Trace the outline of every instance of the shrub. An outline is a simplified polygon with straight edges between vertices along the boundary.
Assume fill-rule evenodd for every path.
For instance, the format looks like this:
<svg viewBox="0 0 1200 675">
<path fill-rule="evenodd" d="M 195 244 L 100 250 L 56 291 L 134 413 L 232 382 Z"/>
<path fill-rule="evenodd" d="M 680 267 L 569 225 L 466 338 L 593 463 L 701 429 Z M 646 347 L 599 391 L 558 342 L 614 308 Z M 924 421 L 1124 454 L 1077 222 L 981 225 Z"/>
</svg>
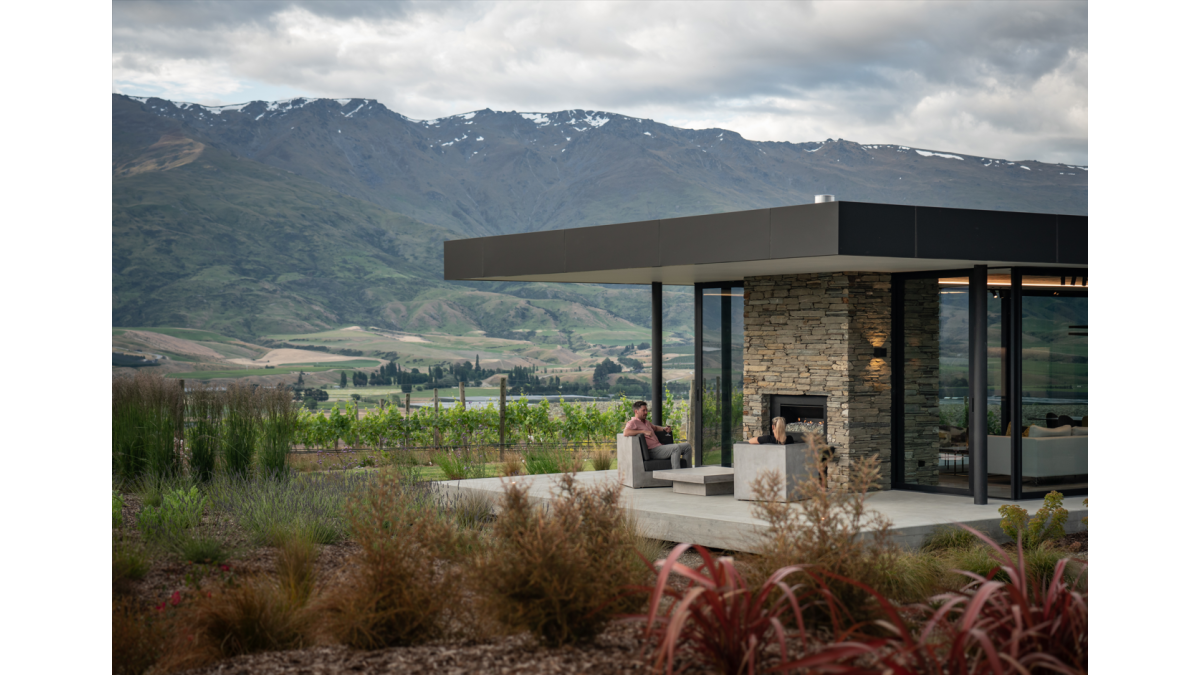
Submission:
<svg viewBox="0 0 1200 675">
<path fill-rule="evenodd" d="M 493 520 L 493 512 L 494 502 L 488 494 L 475 490 L 466 491 L 458 490 L 453 497 L 442 497 L 441 501 L 446 509 L 453 515 L 454 522 L 460 529 L 471 530 L 481 530 L 485 525 Z"/>
<path fill-rule="evenodd" d="M 525 456 L 525 467 L 528 474 L 576 473 L 582 470 L 583 460 L 578 455 L 563 447 L 543 447 L 528 451 Z"/>
<path fill-rule="evenodd" d="M 189 532 L 174 539 L 171 543 L 171 547 L 183 560 L 197 564 L 218 563 L 224 562 L 230 557 L 231 552 L 221 537 L 210 533 L 199 533 Z"/>
<path fill-rule="evenodd" d="M 473 586 L 488 614 L 509 628 L 529 630 L 545 644 L 558 645 L 590 640 L 605 626 L 615 613 L 632 609 L 644 598 L 622 593 L 622 588 L 643 581 L 647 571 L 637 555 L 636 533 L 619 501 L 622 488 L 615 483 L 582 488 L 572 474 L 563 474 L 547 509 L 532 503 L 527 486 L 514 482 L 506 483 L 490 540 L 485 540 L 472 567 Z"/>
<path fill-rule="evenodd" d="M 300 537 L 321 544 L 332 544 L 344 538 L 346 526 L 344 517 L 347 500 L 369 484 L 372 476 L 363 473 L 303 474 L 281 473 L 264 477 L 226 475 L 215 479 L 209 488 L 214 507 L 229 513 L 239 525 L 249 532 L 253 541 L 261 545 L 278 546 L 289 538 Z"/>
<path fill-rule="evenodd" d="M 432 458 L 433 462 L 440 468 L 447 480 L 459 480 L 486 477 L 485 467 L 480 463 L 472 462 L 465 452 L 461 453 L 451 450 L 444 453 L 436 453 Z"/>
<path fill-rule="evenodd" d="M 144 506 L 138 515 L 138 529 L 149 539 L 165 542 L 182 535 L 185 529 L 196 527 L 200 524 L 208 497 L 203 496 L 196 487 L 192 486 L 189 490 L 175 489 L 163 494 L 160 506 Z"/>
<path fill-rule="evenodd" d="M 116 490 L 112 490 L 112 529 L 121 529 L 124 523 L 123 516 L 124 500 L 121 494 Z"/>
<path fill-rule="evenodd" d="M 612 469 L 613 457 L 612 452 L 608 448 L 594 451 L 591 459 L 593 469 L 597 471 L 606 471 Z"/>
<path fill-rule="evenodd" d="M 785 584 L 785 579 L 803 569 L 798 566 L 789 566 L 776 570 L 757 587 L 748 585 L 729 557 L 714 559 L 704 547 L 695 547 L 702 559 L 702 565 L 694 570 L 678 562 L 678 558 L 692 545 L 684 543 L 676 546 L 665 561 L 659 562 L 656 582 L 651 592 L 648 613 L 636 618 L 646 623 L 645 635 L 655 642 L 655 669 L 670 673 L 691 669 L 714 669 L 727 674 L 751 674 L 767 670 L 768 649 L 778 644 L 778 658 L 787 664 L 788 670 L 824 666 L 835 672 L 854 672 L 851 668 L 839 667 L 873 651 L 874 645 L 846 641 L 830 646 L 815 645 L 805 627 L 802 610 L 813 603 L 818 594 L 814 590 L 797 598 L 796 587 Z M 673 573 L 687 581 L 683 589 L 672 588 L 667 582 Z M 797 643 L 804 657 L 792 661 L 789 646 L 795 647 Z M 796 627 L 789 632 L 784 623 Z"/>
<path fill-rule="evenodd" d="M 225 393 L 226 407 L 222 431 L 222 446 L 225 468 L 228 472 L 245 475 L 251 467 L 262 414 L 259 398 L 252 387 L 236 383 L 229 384 Z"/>
<path fill-rule="evenodd" d="M 1068 579 L 1066 558 L 1058 560 L 1046 585 L 1031 584 L 1026 580 L 1031 576 L 1025 551 L 1018 546 L 1015 559 L 994 541 L 977 531 L 967 528 L 989 548 L 1000 564 L 985 576 L 969 574 L 973 581 L 962 590 L 932 598 L 936 609 L 924 606 L 913 607 L 905 618 L 889 606 L 887 623 L 895 635 L 896 653 L 888 664 L 902 671 L 1009 674 L 1039 672 L 1083 673 L 1087 671 L 1087 592 Z M 915 638 L 908 628 L 913 623 L 922 629 Z M 883 605 L 888 604 L 876 594 Z"/>
<path fill-rule="evenodd" d="M 985 576 L 992 574 L 998 581 L 1009 581 L 1002 559 L 998 558 L 987 544 L 978 543 L 971 548 L 954 550 L 943 554 L 946 567 L 952 568 L 950 586 L 957 587 L 976 576 Z M 1024 550 L 1024 568 L 1029 575 L 1028 583 L 1035 586 L 1043 586 L 1050 581 L 1059 560 L 1070 559 L 1070 554 L 1052 547 L 1047 541 L 1038 546 Z M 1071 582 L 1082 581 L 1080 569 L 1076 566 L 1069 564 L 1064 571 L 1065 578 Z"/>
<path fill-rule="evenodd" d="M 523 472 L 523 459 L 519 453 L 515 453 L 503 452 L 499 472 L 501 476 L 508 477 L 520 476 Z"/>
<path fill-rule="evenodd" d="M 125 481 L 132 481 L 145 474 L 168 476 L 177 474 L 181 468 L 175 445 L 177 428 L 181 427 L 183 407 L 183 392 L 178 382 L 166 380 L 160 375 L 139 371 L 134 377 L 114 377 L 112 383 L 112 441 L 113 473 Z"/>
<path fill-rule="evenodd" d="M 114 538 L 112 545 L 112 573 L 114 590 L 125 590 L 125 586 L 129 583 L 143 579 L 149 570 L 149 558 L 142 547 L 130 543 L 121 538 Z"/>
<path fill-rule="evenodd" d="M 165 650 L 170 632 L 170 617 L 162 612 L 150 612 L 133 598 L 125 597 L 114 597 L 112 601 L 112 669 L 114 674 L 127 675 L 140 675 L 148 671 L 161 657 Z"/>
<path fill-rule="evenodd" d="M 950 526 L 938 526 L 925 541 L 921 550 L 927 552 L 973 548 L 979 543 L 975 536 L 968 531 L 958 527 Z"/>
<path fill-rule="evenodd" d="M 189 466 L 192 477 L 197 481 L 208 482 L 214 474 L 217 458 L 221 453 L 222 425 L 225 408 L 224 392 L 207 382 L 193 382 L 192 389 L 187 401 L 187 416 L 191 423 L 187 431 L 189 453 Z"/>
<path fill-rule="evenodd" d="M 256 392 L 260 401 L 262 424 L 261 446 L 258 455 L 259 465 L 264 474 L 276 474 L 287 470 L 287 458 L 298 424 L 298 411 L 293 399 L 293 390 L 289 387 L 281 385 L 270 389 L 259 388 Z"/>
<path fill-rule="evenodd" d="M 999 509 L 1001 516 L 1001 529 L 1014 541 L 1022 541 L 1026 547 L 1033 548 L 1044 542 L 1065 536 L 1064 528 L 1069 512 L 1062 507 L 1063 495 L 1056 491 L 1052 491 L 1044 499 L 1042 508 L 1030 519 L 1026 510 L 1014 504 L 1002 505 Z"/>
<path fill-rule="evenodd" d="M 165 672 L 200 667 L 218 660 L 243 654 L 299 648 L 305 644 L 310 615 L 292 601 L 276 579 L 264 575 L 227 586 L 217 586 L 191 597 L 179 611 L 180 629 L 162 665 Z"/>
<path fill-rule="evenodd" d="M 351 535 L 362 547 L 348 581 L 326 593 L 320 605 L 327 613 L 327 628 L 335 639 L 352 647 L 366 649 L 422 643 L 443 636 L 462 607 L 460 573 L 450 560 L 460 547 L 459 534 L 451 523 L 436 512 L 436 500 L 431 491 L 418 484 L 405 483 L 388 475 L 350 503 L 348 510 Z"/>
<path fill-rule="evenodd" d="M 913 563 L 910 567 L 914 574 L 898 577 L 891 576 L 890 565 L 903 558 L 889 536 L 890 521 L 880 513 L 867 510 L 865 502 L 868 490 L 878 485 L 879 465 L 877 457 L 858 460 L 852 468 L 849 485 L 843 490 L 825 487 L 816 469 L 799 482 L 792 496 L 800 501 L 791 504 L 766 500 L 767 496 L 778 494 L 783 480 L 775 471 L 761 474 L 751 486 L 758 501 L 753 508 L 755 516 L 767 522 L 767 529 L 750 544 L 754 556 L 747 561 L 752 585 L 757 586 L 777 570 L 792 565 L 805 565 L 800 581 L 811 586 L 816 583 L 809 571 L 815 569 L 885 588 L 899 597 L 920 597 L 931 588 L 927 571 L 921 570 Z M 859 587 L 831 577 L 828 587 L 841 603 L 850 609 L 853 620 L 868 621 L 878 617 L 872 596 Z M 809 466 L 816 467 L 825 446 L 820 438 L 809 436 Z M 812 614 L 810 620 L 828 623 L 832 617 Z M 827 603 L 813 608 L 818 612 L 829 607 Z M 914 585 L 901 586 L 906 580 Z"/>
</svg>

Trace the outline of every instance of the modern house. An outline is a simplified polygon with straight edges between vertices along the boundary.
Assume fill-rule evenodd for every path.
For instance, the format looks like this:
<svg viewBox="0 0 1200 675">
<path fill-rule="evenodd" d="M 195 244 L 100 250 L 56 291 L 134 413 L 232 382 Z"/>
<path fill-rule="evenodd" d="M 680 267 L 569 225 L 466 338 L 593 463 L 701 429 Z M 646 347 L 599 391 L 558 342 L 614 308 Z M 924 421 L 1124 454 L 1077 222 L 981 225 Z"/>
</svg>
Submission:
<svg viewBox="0 0 1200 675">
<path fill-rule="evenodd" d="M 794 428 L 822 428 L 837 453 L 830 480 L 843 483 L 854 458 L 877 454 L 885 467 L 884 489 L 968 494 L 981 505 L 990 497 L 1027 500 L 1053 489 L 1075 496 L 1087 492 L 1087 218 L 1078 216 L 829 201 L 795 206 L 444 242 L 445 279 L 651 285 L 653 306 L 652 373 L 655 421 L 661 423 L 663 351 L 662 285 L 687 285 L 695 290 L 694 366 L 697 382 L 720 380 L 706 395 L 719 397 L 720 434 L 706 441 L 698 428 L 689 433 L 703 462 L 730 465 L 734 440 L 764 433 L 771 418 L 782 414 Z"/>
</svg>

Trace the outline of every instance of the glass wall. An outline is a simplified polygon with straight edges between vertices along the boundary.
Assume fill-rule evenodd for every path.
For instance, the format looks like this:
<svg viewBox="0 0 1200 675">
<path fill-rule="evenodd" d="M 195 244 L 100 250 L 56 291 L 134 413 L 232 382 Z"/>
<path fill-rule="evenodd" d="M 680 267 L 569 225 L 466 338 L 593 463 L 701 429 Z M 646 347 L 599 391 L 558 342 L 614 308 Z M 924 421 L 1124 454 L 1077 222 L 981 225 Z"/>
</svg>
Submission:
<svg viewBox="0 0 1200 675">
<path fill-rule="evenodd" d="M 1052 276 L 1000 269 L 989 270 L 986 299 L 987 481 L 989 497 L 1023 498 L 1057 490 L 1085 490 L 1087 485 L 1087 277 Z M 970 446 L 969 403 L 969 278 L 961 273 L 897 275 L 897 380 L 895 480 L 898 486 L 970 494 L 970 469 L 975 452 Z M 1021 425 L 1015 443 L 1012 434 L 1014 412 Z M 1013 293 L 1013 279 L 1019 278 L 1019 292 Z M 1019 467 L 1019 480 L 1013 480 L 1015 462 Z M 1013 444 L 1021 446 L 1019 459 L 1014 453 Z"/>
<path fill-rule="evenodd" d="M 1087 289 L 1067 286 L 1071 278 L 1030 276 L 1024 278 L 1022 284 L 1021 406 L 1022 434 L 1022 496 L 1028 497 L 1051 490 L 1087 489 L 1088 364 L 1087 333 Z"/>
<path fill-rule="evenodd" d="M 732 448 L 734 443 L 742 439 L 744 323 L 743 287 L 731 283 L 723 285 L 704 285 L 699 287 L 702 300 L 700 322 L 703 328 L 700 338 L 703 357 L 697 367 L 701 374 L 702 426 L 702 457 L 698 454 L 698 464 L 732 466 Z"/>
</svg>

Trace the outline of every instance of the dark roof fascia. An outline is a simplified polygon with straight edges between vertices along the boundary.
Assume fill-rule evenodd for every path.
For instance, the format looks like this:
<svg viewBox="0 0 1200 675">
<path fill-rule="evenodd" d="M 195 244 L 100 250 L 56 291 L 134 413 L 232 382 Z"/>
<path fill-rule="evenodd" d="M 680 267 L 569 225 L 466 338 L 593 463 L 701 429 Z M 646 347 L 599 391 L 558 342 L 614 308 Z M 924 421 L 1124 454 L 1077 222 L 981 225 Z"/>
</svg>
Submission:
<svg viewBox="0 0 1200 675">
<path fill-rule="evenodd" d="M 647 221 L 446 241 L 444 245 L 444 278 L 451 280 L 491 279 L 554 274 L 828 256 L 862 256 L 940 260 L 1008 260 L 1021 265 L 1087 264 L 1087 216 L 912 206 L 842 201 Z"/>
</svg>

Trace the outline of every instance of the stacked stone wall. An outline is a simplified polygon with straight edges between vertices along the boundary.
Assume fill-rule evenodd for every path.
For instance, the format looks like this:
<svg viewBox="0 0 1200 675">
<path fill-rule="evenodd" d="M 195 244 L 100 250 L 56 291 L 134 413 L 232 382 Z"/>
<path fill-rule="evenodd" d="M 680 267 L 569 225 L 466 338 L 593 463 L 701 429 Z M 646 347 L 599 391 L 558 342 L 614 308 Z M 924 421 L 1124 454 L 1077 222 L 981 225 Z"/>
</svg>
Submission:
<svg viewBox="0 0 1200 675">
<path fill-rule="evenodd" d="M 940 299 L 937 279 L 907 280 L 903 292 L 904 319 L 903 356 L 903 371 L 904 393 L 903 399 L 904 475 L 906 484 L 938 485 L 939 438 L 938 433 L 939 416 L 940 320 Z"/>
<path fill-rule="evenodd" d="M 819 395 L 827 397 L 827 440 L 840 450 L 829 472 L 830 485 L 843 486 L 848 482 L 850 465 L 858 458 L 876 454 L 881 461 L 882 488 L 890 488 L 891 432 L 891 371 L 890 366 L 891 296 L 890 275 L 874 273 L 835 273 L 745 278 L 744 432 L 749 436 L 764 433 L 769 414 L 769 395 Z M 872 351 L 878 346 L 889 349 L 889 358 L 875 358 Z"/>
</svg>

